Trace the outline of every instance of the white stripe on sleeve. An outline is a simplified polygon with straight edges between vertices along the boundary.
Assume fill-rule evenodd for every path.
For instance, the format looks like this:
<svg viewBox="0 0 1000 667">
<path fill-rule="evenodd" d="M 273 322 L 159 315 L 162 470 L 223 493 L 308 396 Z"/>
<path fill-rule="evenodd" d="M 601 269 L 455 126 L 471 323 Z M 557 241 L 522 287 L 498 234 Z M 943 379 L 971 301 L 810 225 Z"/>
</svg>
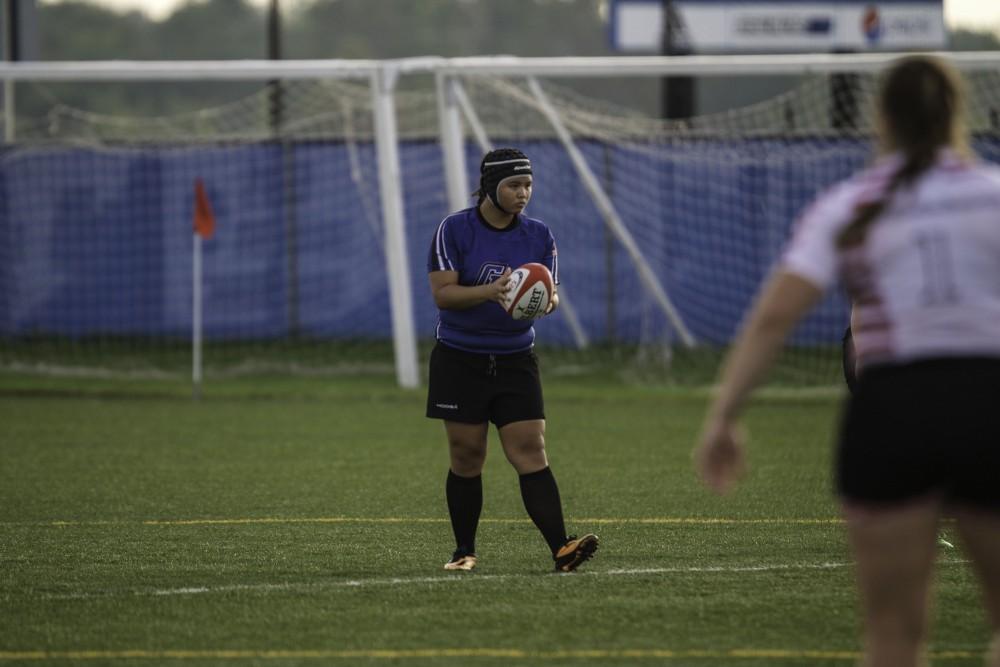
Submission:
<svg viewBox="0 0 1000 667">
<path fill-rule="evenodd" d="M 437 264 L 438 270 L 446 270 L 455 271 L 454 266 L 447 254 L 447 250 L 444 239 L 444 228 L 448 219 L 447 218 L 440 223 L 435 238 L 435 249 L 437 260 Z"/>
</svg>

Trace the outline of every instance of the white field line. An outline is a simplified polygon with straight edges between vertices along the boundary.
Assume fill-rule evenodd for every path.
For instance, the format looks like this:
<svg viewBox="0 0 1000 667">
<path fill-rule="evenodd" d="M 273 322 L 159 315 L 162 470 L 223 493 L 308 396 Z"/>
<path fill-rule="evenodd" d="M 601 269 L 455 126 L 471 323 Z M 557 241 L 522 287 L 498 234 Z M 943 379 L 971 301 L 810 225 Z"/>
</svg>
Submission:
<svg viewBox="0 0 1000 667">
<path fill-rule="evenodd" d="M 642 576 L 680 574 L 714 573 L 723 574 L 784 571 L 832 570 L 853 567 L 852 562 L 823 562 L 819 563 L 787 563 L 734 566 L 699 566 L 600 570 L 583 571 L 570 574 L 506 574 L 454 573 L 443 575 L 415 577 L 363 578 L 337 581 L 263 584 L 241 584 L 153 589 L 114 590 L 56 594 L 45 593 L 38 597 L 45 600 L 70 600 L 115 597 L 176 596 L 188 596 L 239 592 L 258 593 L 294 591 L 305 592 L 330 591 L 371 587 L 385 587 L 488 582 L 519 580 L 538 580 L 542 578 Z M 936 565 L 943 566 L 964 564 L 970 561 L 957 559 L 941 561 Z"/>
</svg>

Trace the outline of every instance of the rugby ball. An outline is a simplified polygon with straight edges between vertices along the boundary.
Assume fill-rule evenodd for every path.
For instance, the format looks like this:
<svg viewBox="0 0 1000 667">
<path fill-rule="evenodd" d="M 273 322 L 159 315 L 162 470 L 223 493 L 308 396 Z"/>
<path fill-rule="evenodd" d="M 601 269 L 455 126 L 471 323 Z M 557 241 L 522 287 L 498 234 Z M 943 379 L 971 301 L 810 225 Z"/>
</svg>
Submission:
<svg viewBox="0 0 1000 667">
<path fill-rule="evenodd" d="M 516 320 L 534 319 L 544 314 L 554 291 L 554 286 L 551 274 L 545 265 L 538 263 L 527 263 L 512 271 L 509 282 L 510 288 L 501 304 L 512 318 Z"/>
</svg>

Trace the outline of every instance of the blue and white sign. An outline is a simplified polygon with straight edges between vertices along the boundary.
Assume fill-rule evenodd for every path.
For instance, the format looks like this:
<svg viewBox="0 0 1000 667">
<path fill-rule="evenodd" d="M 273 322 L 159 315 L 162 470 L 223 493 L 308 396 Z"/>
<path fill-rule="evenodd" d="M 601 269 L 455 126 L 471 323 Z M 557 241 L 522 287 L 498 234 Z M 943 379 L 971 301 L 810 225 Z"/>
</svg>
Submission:
<svg viewBox="0 0 1000 667">
<path fill-rule="evenodd" d="M 860 51 L 896 51 L 945 48 L 947 41 L 943 11 L 943 0 L 841 0 L 837 2 L 824 2 L 796 0 L 672 0 L 675 43 L 698 53 L 758 53 Z M 612 44 L 617 50 L 638 53 L 661 53 L 664 0 L 609 0 L 609 27 Z"/>
</svg>

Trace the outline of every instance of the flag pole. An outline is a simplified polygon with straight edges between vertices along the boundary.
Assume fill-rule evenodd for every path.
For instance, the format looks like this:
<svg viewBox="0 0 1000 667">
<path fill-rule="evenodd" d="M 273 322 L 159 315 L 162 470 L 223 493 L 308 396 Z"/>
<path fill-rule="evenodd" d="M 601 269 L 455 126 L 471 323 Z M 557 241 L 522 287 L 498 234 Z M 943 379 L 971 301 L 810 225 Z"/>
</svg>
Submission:
<svg viewBox="0 0 1000 667">
<path fill-rule="evenodd" d="M 192 380 L 194 400 L 200 400 L 202 393 L 203 324 L 203 242 L 214 235 L 215 220 L 203 181 L 199 177 L 194 185 L 192 288 Z"/>
<path fill-rule="evenodd" d="M 202 395 L 202 238 L 200 233 L 196 230 L 193 235 L 193 273 L 192 287 L 193 291 L 192 334 L 192 368 L 193 400 L 200 400 Z"/>
</svg>

